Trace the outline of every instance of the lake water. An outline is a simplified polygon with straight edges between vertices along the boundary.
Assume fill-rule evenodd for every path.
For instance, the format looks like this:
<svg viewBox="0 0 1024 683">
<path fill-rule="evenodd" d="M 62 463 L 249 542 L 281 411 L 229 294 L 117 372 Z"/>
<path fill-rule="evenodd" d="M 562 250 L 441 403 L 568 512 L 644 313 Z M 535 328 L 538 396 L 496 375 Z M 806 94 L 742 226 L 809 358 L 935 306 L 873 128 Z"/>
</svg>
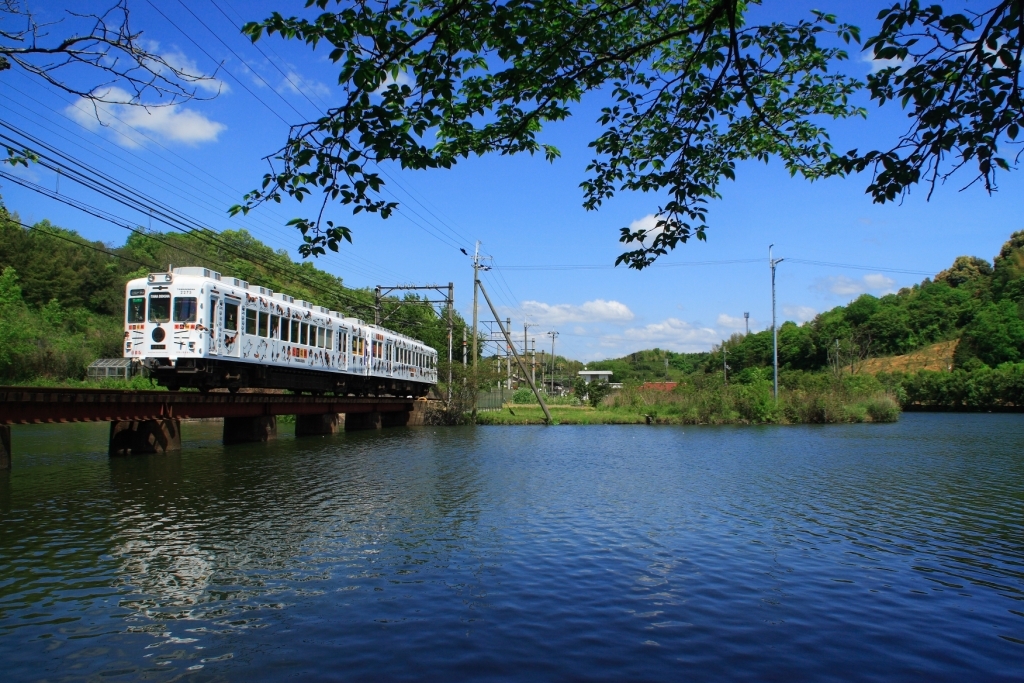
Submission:
<svg viewBox="0 0 1024 683">
<path fill-rule="evenodd" d="M 0 474 L 0 665 L 5 681 L 48 679 L 146 680 L 411 679 L 458 680 L 1024 680 L 1024 415 L 908 415 L 897 424 L 808 427 L 545 427 L 409 428 L 297 440 L 285 434 L 271 445 L 221 447 L 219 424 L 186 424 L 181 454 L 110 459 L 106 455 L 107 424 L 15 427 L 13 471 Z"/>
</svg>

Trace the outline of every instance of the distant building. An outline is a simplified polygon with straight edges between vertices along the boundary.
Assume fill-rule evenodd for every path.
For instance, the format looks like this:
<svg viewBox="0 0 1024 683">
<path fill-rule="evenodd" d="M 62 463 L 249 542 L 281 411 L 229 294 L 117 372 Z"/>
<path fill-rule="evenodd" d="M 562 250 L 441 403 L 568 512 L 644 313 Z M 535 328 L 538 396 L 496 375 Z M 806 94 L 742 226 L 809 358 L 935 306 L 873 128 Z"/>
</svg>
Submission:
<svg viewBox="0 0 1024 683">
<path fill-rule="evenodd" d="M 584 378 L 585 382 L 589 384 L 594 381 L 603 381 L 609 383 L 610 389 L 622 389 L 622 383 L 614 383 L 610 382 L 613 371 L 601 370 L 583 370 L 578 372 L 578 375 Z"/>
<path fill-rule="evenodd" d="M 612 371 L 604 370 L 582 370 L 577 373 L 586 380 L 584 381 L 588 384 L 594 381 L 600 381 L 609 382 L 613 373 Z"/>
</svg>

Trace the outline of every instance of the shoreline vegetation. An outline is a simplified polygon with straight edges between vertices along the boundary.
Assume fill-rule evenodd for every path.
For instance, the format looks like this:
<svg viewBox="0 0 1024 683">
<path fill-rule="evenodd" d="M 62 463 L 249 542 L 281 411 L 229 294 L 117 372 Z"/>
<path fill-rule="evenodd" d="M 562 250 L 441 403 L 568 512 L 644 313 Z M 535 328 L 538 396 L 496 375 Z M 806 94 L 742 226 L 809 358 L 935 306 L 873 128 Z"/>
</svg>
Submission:
<svg viewBox="0 0 1024 683">
<path fill-rule="evenodd" d="M 645 389 L 640 385 L 627 385 L 592 405 L 571 397 L 555 397 L 548 406 L 555 424 L 645 424 L 706 425 L 885 423 L 898 421 L 901 410 L 899 401 L 871 376 L 849 378 L 828 383 L 825 377 L 798 389 L 780 388 L 778 403 L 773 399 L 771 382 L 762 376 L 746 384 L 724 385 L 721 378 L 697 374 L 670 390 Z M 476 423 L 482 425 L 524 425 L 545 423 L 543 414 L 535 399 L 530 403 L 508 403 L 500 410 L 478 411 Z M 523 400 L 527 397 L 518 391 L 516 399 Z"/>
</svg>

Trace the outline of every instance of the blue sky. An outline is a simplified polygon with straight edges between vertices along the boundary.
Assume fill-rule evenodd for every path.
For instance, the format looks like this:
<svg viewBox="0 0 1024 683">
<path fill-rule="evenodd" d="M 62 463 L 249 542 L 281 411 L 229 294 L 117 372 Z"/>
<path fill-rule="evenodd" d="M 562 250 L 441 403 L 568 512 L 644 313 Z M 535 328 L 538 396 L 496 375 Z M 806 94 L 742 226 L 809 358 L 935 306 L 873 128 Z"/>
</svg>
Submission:
<svg viewBox="0 0 1024 683">
<path fill-rule="evenodd" d="M 778 162 L 744 164 L 709 211 L 708 241 L 685 244 L 643 272 L 610 267 L 623 248 L 617 241 L 619 228 L 652 218 L 662 196 L 621 194 L 596 212 L 583 211 L 580 185 L 590 158 L 587 145 L 599 132 L 594 121 L 606 95 L 597 92 L 584 101 L 573 118 L 548 128 L 541 138 L 559 147 L 563 156 L 553 164 L 530 156 L 473 158 L 448 171 L 410 172 L 384 167 L 393 180 L 385 193 L 403 203 L 398 215 L 384 222 L 375 216 L 354 216 L 337 204 L 330 217 L 353 228 L 355 243 L 318 260 L 317 265 L 358 286 L 455 282 L 457 307 L 469 319 L 472 293 L 471 263 L 456 247 L 471 249 L 477 239 L 496 267 L 483 277 L 494 301 L 521 336 L 524 317 L 540 347 L 551 348 L 546 331 L 558 330 L 558 352 L 587 361 L 654 347 L 683 351 L 705 350 L 743 326 L 743 312 L 749 311 L 753 330 L 767 327 L 771 314 L 768 245 L 774 242 L 776 257 L 863 266 L 858 268 L 782 262 L 777 279 L 780 318 L 801 321 L 866 292 L 880 294 L 912 284 L 946 267 L 961 253 L 991 258 L 1013 230 L 1020 229 L 1021 174 L 1002 174 L 998 193 L 990 197 L 979 187 L 958 191 L 968 177 L 955 178 L 927 201 L 922 187 L 901 203 L 878 206 L 865 195 L 866 175 L 812 183 L 790 177 Z M 102 127 L 82 103 L 13 71 L 0 72 L 0 118 L 219 229 L 246 228 L 269 245 L 294 251 L 298 235 L 283 223 L 299 213 L 287 204 L 242 218 L 228 218 L 225 210 L 261 181 L 269 155 L 284 142 L 288 124 L 315 115 L 313 103 L 331 103 L 336 72 L 323 54 L 275 37 L 260 43 L 267 57 L 259 53 L 208 0 L 160 0 L 161 17 L 146 0 L 130 0 L 133 21 L 154 50 L 209 74 L 222 61 L 218 96 L 171 109 L 105 111 Z M 5 203 L 28 223 L 45 218 L 94 239 L 123 244 L 125 231 L 4 181 L 0 186 Z M 907 126 L 899 108 L 871 108 L 868 120 L 845 122 L 832 129 L 837 149 L 884 145 Z M 215 1 L 232 18 L 258 19 L 274 11 L 300 13 L 302 3 Z M 869 35 L 879 3 L 823 3 Z M 60 191 L 147 226 L 149 219 L 112 204 L 64 179 Z M 770 18 L 797 19 L 818 3 L 768 1 L 757 13 Z M 32 168 L 19 174 L 49 188 L 57 187 L 55 174 Z M 34 2 L 33 10 L 57 19 L 67 2 Z M 608 267 L 582 270 L 534 270 L 521 267 L 588 263 Z M 854 53 L 847 71 L 866 76 L 872 64 Z M 706 265 L 691 262 L 757 260 L 758 262 Z M 228 46 L 219 43 L 202 23 L 216 31 Z"/>
</svg>

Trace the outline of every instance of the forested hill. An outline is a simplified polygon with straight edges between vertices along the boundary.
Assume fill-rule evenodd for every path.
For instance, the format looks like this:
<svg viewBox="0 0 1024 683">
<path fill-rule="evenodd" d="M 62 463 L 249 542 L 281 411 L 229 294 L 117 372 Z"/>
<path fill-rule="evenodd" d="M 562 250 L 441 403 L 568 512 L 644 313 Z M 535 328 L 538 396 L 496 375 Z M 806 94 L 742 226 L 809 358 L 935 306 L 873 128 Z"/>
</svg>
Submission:
<svg viewBox="0 0 1024 683">
<path fill-rule="evenodd" d="M 310 262 L 294 263 L 284 251 L 275 251 L 244 231 L 169 233 L 145 232 L 131 233 L 123 246 L 112 248 L 98 242 L 89 242 L 75 232 L 42 221 L 29 228 L 0 204 L 0 383 L 42 377 L 58 379 L 83 377 L 88 364 L 98 357 L 120 357 L 123 332 L 124 288 L 126 281 L 170 266 L 201 266 L 337 310 L 349 316 L 373 320 L 373 294 L 370 290 L 345 288 L 341 279 L 318 269 Z M 424 305 L 403 306 L 388 319 L 388 327 L 422 340 L 447 354 L 447 326 Z M 392 300 L 385 304 L 386 313 L 396 302 Z M 461 338 L 461 317 L 456 335 Z"/>
<path fill-rule="evenodd" d="M 914 286 L 879 298 L 866 294 L 844 306 L 838 306 L 801 325 L 788 321 L 779 326 L 779 365 L 786 370 L 818 370 L 837 365 L 855 369 L 867 357 L 905 354 L 937 342 L 958 339 L 953 365 L 966 370 L 1024 361 L 1024 231 L 1014 232 L 991 263 L 979 257 L 959 256 L 950 268 Z M 701 366 L 711 373 L 722 370 L 722 351 L 720 347 L 710 354 L 679 354 L 658 350 L 639 352 L 623 358 L 588 364 L 591 369 L 613 369 L 616 380 L 657 380 L 667 376 L 674 379 Z M 766 367 L 772 364 L 772 336 L 770 330 L 745 335 L 737 333 L 723 344 L 732 373 L 739 373 L 748 368 Z"/>
</svg>

